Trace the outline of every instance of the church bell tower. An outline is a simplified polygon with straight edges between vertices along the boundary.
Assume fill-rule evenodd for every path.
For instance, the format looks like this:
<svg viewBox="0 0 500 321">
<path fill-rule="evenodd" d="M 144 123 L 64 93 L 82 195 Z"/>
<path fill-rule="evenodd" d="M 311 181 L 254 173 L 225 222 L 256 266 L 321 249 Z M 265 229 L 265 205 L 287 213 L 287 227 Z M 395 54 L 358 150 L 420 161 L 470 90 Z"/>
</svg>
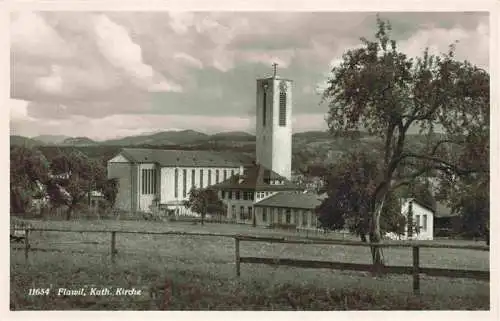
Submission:
<svg viewBox="0 0 500 321">
<path fill-rule="evenodd" d="M 265 167 L 274 171 L 287 179 L 291 179 L 292 137 L 292 81 L 277 76 L 277 64 L 273 64 L 274 70 L 273 76 L 268 78 L 257 79 L 256 106 L 256 161 Z"/>
</svg>

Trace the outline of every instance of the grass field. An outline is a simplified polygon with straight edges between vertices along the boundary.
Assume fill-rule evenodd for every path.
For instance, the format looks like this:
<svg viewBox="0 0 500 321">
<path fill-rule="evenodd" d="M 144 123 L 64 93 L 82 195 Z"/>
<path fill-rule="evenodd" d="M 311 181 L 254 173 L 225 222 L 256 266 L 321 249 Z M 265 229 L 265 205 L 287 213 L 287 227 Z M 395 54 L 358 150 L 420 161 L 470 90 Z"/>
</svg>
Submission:
<svg viewBox="0 0 500 321">
<path fill-rule="evenodd" d="M 240 279 L 235 278 L 234 239 L 221 237 L 117 234 L 116 245 L 118 252 L 115 266 L 110 265 L 110 234 L 81 233 L 33 232 L 29 240 L 33 247 L 86 251 L 82 254 L 67 252 L 30 252 L 30 265 L 25 264 L 23 251 L 11 251 L 11 309 L 130 309 L 134 310 L 165 309 L 187 310 L 192 309 L 246 310 L 251 309 L 280 310 L 410 309 L 489 309 L 489 283 L 464 279 L 434 278 L 422 276 L 420 297 L 412 296 L 411 276 L 388 275 L 376 278 L 364 273 L 317 269 L 305 269 L 242 264 Z M 194 225 L 188 223 L 155 223 L 139 221 L 54 221 L 50 222 L 32 222 L 37 227 L 69 229 L 116 229 L 142 231 L 176 231 L 278 236 L 291 236 L 286 232 L 244 226 L 220 224 Z M 240 251 L 241 256 L 255 256 L 370 263 L 369 248 L 325 245 L 272 244 L 251 242 L 241 242 Z M 446 268 L 487 270 L 489 266 L 489 252 L 466 250 L 434 249 L 421 249 L 421 266 Z M 92 286 L 134 287 L 142 289 L 144 294 L 134 297 L 60 297 L 53 295 L 46 297 L 30 297 L 25 294 L 29 287 L 75 288 L 83 285 Z M 387 265 L 411 265 L 411 249 L 392 248 L 383 250 Z M 338 234 L 329 234 L 330 238 L 344 238 Z"/>
</svg>

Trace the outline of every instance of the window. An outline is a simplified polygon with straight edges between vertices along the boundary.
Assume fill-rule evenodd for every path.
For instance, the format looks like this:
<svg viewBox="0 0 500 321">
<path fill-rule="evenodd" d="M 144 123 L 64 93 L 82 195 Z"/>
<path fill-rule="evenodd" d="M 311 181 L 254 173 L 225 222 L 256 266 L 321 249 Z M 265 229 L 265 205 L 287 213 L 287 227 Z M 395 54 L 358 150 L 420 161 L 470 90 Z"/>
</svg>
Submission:
<svg viewBox="0 0 500 321">
<path fill-rule="evenodd" d="M 185 168 L 183 171 L 183 197 L 185 198 L 187 195 L 187 189 L 186 191 L 187 185 L 187 171 Z"/>
<path fill-rule="evenodd" d="M 225 199 L 226 193 L 225 191 L 221 191 L 221 199 Z"/>
<path fill-rule="evenodd" d="M 144 175 L 143 174 L 144 180 L 144 182 L 143 182 L 145 186 L 144 190 L 144 194 L 150 194 L 150 190 L 149 185 L 151 181 L 151 179 L 150 170 L 145 169 L 144 171 L 143 169 Z"/>
<path fill-rule="evenodd" d="M 232 191 L 228 191 L 228 199 L 232 199 L 233 193 Z"/>
<path fill-rule="evenodd" d="M 302 226 L 305 227 L 308 225 L 308 221 L 307 212 L 305 211 L 303 211 L 302 216 Z"/>
<path fill-rule="evenodd" d="M 263 93 L 263 112 L 262 116 L 263 120 L 263 126 L 266 126 L 266 122 L 267 108 L 267 94 L 265 90 Z"/>
<path fill-rule="evenodd" d="M 216 184 L 220 183 L 219 182 L 219 170 L 216 170 L 216 175 L 215 173 L 216 177 Z"/>
<path fill-rule="evenodd" d="M 235 194 L 236 194 L 235 197 L 236 200 L 240 200 L 240 191 L 236 191 Z"/>
<path fill-rule="evenodd" d="M 278 222 L 276 223 L 281 224 L 282 224 L 283 219 L 282 217 L 283 213 L 282 208 L 278 208 L 277 211 L 278 215 L 277 213 Z"/>
<path fill-rule="evenodd" d="M 191 189 L 195 188 L 195 171 L 194 168 L 191 172 Z"/>
<path fill-rule="evenodd" d="M 267 209 L 268 208 L 264 207 L 262 209 L 262 218 L 263 222 L 267 222 Z"/>
<path fill-rule="evenodd" d="M 286 93 L 284 92 L 280 92 L 279 99 L 279 126 L 286 126 L 286 99 L 287 101 Z"/>
<path fill-rule="evenodd" d="M 141 190 L 142 194 L 147 195 L 156 193 L 156 185 L 157 181 L 156 176 L 156 170 L 154 169 L 142 169 L 141 185 L 142 189 Z"/>
<path fill-rule="evenodd" d="M 142 194 L 146 194 L 146 176 L 145 174 L 146 170 L 144 169 L 142 169 L 141 182 L 142 185 L 141 190 Z"/>
<path fill-rule="evenodd" d="M 200 188 L 201 188 L 205 187 L 203 185 L 204 182 L 203 181 L 203 169 L 200 169 Z"/>
<path fill-rule="evenodd" d="M 223 180 L 225 181 L 227 178 L 227 171 L 225 170 L 223 170 Z"/>
<path fill-rule="evenodd" d="M 252 192 L 248 192 L 249 196 L 249 199 L 253 201 L 254 199 L 254 193 Z"/>
<path fill-rule="evenodd" d="M 240 206 L 240 219 L 244 219 L 245 214 L 244 211 L 244 206 Z"/>
<path fill-rule="evenodd" d="M 286 224 L 291 224 L 291 209 L 287 208 L 289 209 L 286 209 Z"/>
<path fill-rule="evenodd" d="M 423 220 L 422 225 L 422 231 L 426 231 L 427 229 L 427 216 L 425 213 L 422 217 Z"/>
<path fill-rule="evenodd" d="M 247 215 L 247 219 L 253 218 L 252 217 L 252 207 L 250 206 L 246 209 L 248 210 Z"/>
<path fill-rule="evenodd" d="M 245 190 L 243 193 L 243 200 L 248 200 L 248 194 Z"/>
<path fill-rule="evenodd" d="M 232 205 L 231 210 L 231 215 L 233 219 L 236 219 L 236 206 L 234 205 Z"/>
<path fill-rule="evenodd" d="M 175 198 L 178 198 L 178 170 L 176 167 L 174 175 L 174 188 Z"/>
<path fill-rule="evenodd" d="M 296 225 L 298 224 L 298 219 L 299 221 L 298 214 L 299 213 L 298 209 L 294 209 L 294 211 L 293 220 Z"/>
<path fill-rule="evenodd" d="M 212 185 L 212 172 L 209 168 L 208 173 L 208 186 Z"/>
<path fill-rule="evenodd" d="M 234 176 L 234 170 L 231 170 L 231 176 Z"/>
</svg>

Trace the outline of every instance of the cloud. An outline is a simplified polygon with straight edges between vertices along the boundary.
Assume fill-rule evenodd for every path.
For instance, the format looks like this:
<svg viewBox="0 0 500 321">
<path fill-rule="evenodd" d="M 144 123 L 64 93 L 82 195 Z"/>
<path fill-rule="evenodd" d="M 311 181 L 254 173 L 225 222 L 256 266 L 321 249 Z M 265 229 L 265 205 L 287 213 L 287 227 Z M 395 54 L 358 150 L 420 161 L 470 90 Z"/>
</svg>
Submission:
<svg viewBox="0 0 500 321">
<path fill-rule="evenodd" d="M 148 89 L 152 88 L 168 91 L 172 89 L 177 92 L 181 87 L 178 85 L 165 85 L 170 82 L 164 80 L 162 75 L 156 73 L 152 66 L 145 64 L 143 60 L 141 47 L 132 40 L 127 30 L 122 26 L 114 22 L 104 14 L 102 14 L 94 17 L 94 31 L 96 35 L 96 41 L 101 54 L 107 59 L 109 63 L 117 68 L 122 70 L 131 77 L 131 82 L 137 82 L 139 86 Z"/>
<path fill-rule="evenodd" d="M 298 128 L 322 128 L 327 107 L 319 104 L 329 71 L 338 63 L 347 49 L 359 46 L 361 36 L 373 37 L 376 15 L 372 13 L 323 12 L 319 13 L 294 12 L 48 12 L 20 12 L 11 15 L 11 98 L 27 101 L 11 125 L 18 133 L 47 132 L 84 135 L 118 136 L 137 131 L 147 131 L 174 128 L 188 128 L 204 130 L 238 130 L 238 125 L 251 131 L 255 112 L 255 78 L 269 77 L 272 73 L 271 63 L 277 62 L 279 75 L 294 80 L 294 125 Z M 457 57 L 488 67 L 489 35 L 488 16 L 483 14 L 445 13 L 384 13 L 383 17 L 391 20 L 394 35 L 403 49 L 411 55 L 419 55 L 426 46 L 438 51 L 445 51 L 454 40 L 458 40 Z"/>
<path fill-rule="evenodd" d="M 111 64 L 120 69 L 122 69 L 133 77 L 141 79 L 149 79 L 153 77 L 153 68 L 143 63 L 142 58 L 142 52 L 141 47 L 132 41 L 126 29 L 110 20 L 107 16 L 102 14 L 94 17 L 94 30 L 98 47 L 101 53 Z"/>
<path fill-rule="evenodd" d="M 194 14 L 190 12 L 169 12 L 168 15 L 170 19 L 169 20 L 169 24 L 173 31 L 178 34 L 184 34 L 188 32 L 188 31 L 192 26 L 194 18 Z"/>
<path fill-rule="evenodd" d="M 30 118 L 28 115 L 27 111 L 27 107 L 29 103 L 28 101 L 20 100 L 9 100 L 9 104 L 10 118 L 12 120 L 25 120 Z"/>
<path fill-rule="evenodd" d="M 415 30 L 407 39 L 398 39 L 398 48 L 410 57 L 420 57 L 427 47 L 430 54 L 441 55 L 447 53 L 451 44 L 456 44 L 455 57 L 459 60 L 468 60 L 480 67 L 487 70 L 489 67 L 489 30 L 487 20 L 487 16 L 477 20 L 475 25 L 470 25 L 471 21 L 467 19 L 465 24 L 460 24 L 456 21 L 447 28 L 441 27 L 438 20 L 433 23 L 424 22 L 419 30 Z M 323 92 L 328 86 L 327 82 L 329 73 L 323 73 L 323 79 L 316 83 L 316 91 L 319 93 Z M 345 51 L 337 51 L 329 63 L 330 70 L 342 62 L 342 55 Z M 345 48 L 353 49 L 361 47 L 361 43 L 356 44 L 353 43 L 344 45 Z M 398 37 L 397 29 L 393 30 L 393 36 Z M 325 51 L 324 49 L 319 49 L 318 52 Z"/>
<path fill-rule="evenodd" d="M 38 13 L 23 11 L 11 14 L 11 26 L 10 30 L 11 44 L 11 49 L 14 53 L 18 53 L 40 57 L 55 59 L 59 59 L 68 58 L 74 55 L 71 45 L 62 39 L 59 35 Z"/>
<path fill-rule="evenodd" d="M 58 65 L 53 65 L 51 69 L 51 73 L 47 76 L 42 77 L 38 78 L 35 82 L 35 86 L 41 90 L 50 94 L 59 94 L 63 92 L 63 80 L 61 74 L 61 69 Z"/>
<path fill-rule="evenodd" d="M 186 53 L 181 52 L 177 52 L 173 56 L 175 60 L 181 63 L 183 63 L 191 67 L 202 69 L 203 67 L 203 63 L 198 59 L 191 56 Z"/>
<path fill-rule="evenodd" d="M 295 52 L 294 50 L 283 50 L 269 51 L 258 50 L 254 51 L 246 51 L 241 54 L 241 59 L 246 62 L 266 64 L 265 65 L 270 67 L 273 63 L 277 63 L 279 67 L 285 68 L 289 67 L 292 60 L 294 56 Z"/>
<path fill-rule="evenodd" d="M 450 29 L 440 28 L 427 28 L 418 31 L 408 39 L 400 43 L 401 50 L 412 57 L 421 56 L 424 49 L 428 47 L 431 54 L 439 55 L 448 52 L 449 46 L 457 41 L 456 48 L 456 57 L 460 60 L 469 60 L 473 58 L 475 64 L 483 68 L 488 68 L 489 64 L 489 34 L 487 24 L 482 22 L 474 29 L 465 29 L 462 27 L 456 26 Z"/>
</svg>

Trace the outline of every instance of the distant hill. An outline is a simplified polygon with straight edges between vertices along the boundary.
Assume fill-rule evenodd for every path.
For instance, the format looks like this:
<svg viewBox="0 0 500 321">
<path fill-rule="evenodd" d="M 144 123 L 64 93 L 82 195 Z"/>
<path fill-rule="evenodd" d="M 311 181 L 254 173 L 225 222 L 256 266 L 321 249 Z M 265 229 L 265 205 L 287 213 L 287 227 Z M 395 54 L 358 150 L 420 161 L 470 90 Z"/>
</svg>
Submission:
<svg viewBox="0 0 500 321">
<path fill-rule="evenodd" d="M 42 142 L 46 144 L 54 144 L 56 145 L 62 143 L 67 139 L 71 137 L 68 136 L 60 135 L 40 135 L 32 138 L 36 140 Z"/>
<path fill-rule="evenodd" d="M 85 146 L 94 145 L 98 143 L 89 138 L 85 137 L 70 137 L 72 138 L 67 138 L 62 142 L 58 145 L 63 145 L 78 146 Z"/>
<path fill-rule="evenodd" d="M 99 144 L 118 146 L 150 145 L 168 145 L 185 144 L 190 143 L 201 140 L 206 140 L 210 135 L 191 130 L 184 130 L 182 131 L 168 131 L 156 133 L 148 135 L 131 136 L 118 139 L 108 140 L 101 142 Z"/>
<path fill-rule="evenodd" d="M 45 144 L 41 142 L 40 141 L 22 136 L 15 135 L 11 135 L 10 138 L 10 146 L 23 146 L 31 148 L 41 146 Z"/>
<path fill-rule="evenodd" d="M 223 132 L 211 135 L 207 138 L 207 140 L 212 141 L 255 141 L 256 137 L 253 135 L 249 133 L 240 131 L 233 131 L 231 132 Z"/>
<path fill-rule="evenodd" d="M 330 134 L 326 131 L 309 131 L 305 132 L 293 133 L 293 139 L 307 139 L 305 140 L 312 139 L 327 139 L 332 138 L 332 135 Z"/>
<path fill-rule="evenodd" d="M 69 152 L 76 149 L 83 152 L 90 157 L 105 162 L 114 156 L 124 147 L 189 150 L 206 150 L 224 152 L 243 155 L 255 159 L 255 136 L 242 131 L 226 132 L 209 135 L 191 130 L 183 131 L 169 131 L 98 142 L 85 137 L 67 138 L 60 144 L 44 144 L 36 140 L 20 136 L 11 136 L 11 145 L 17 145 L 40 148 L 49 160 L 62 151 Z M 292 168 L 296 169 L 313 164 L 333 164 L 346 152 L 353 149 L 359 149 L 375 153 L 382 150 L 382 143 L 380 139 L 363 133 L 357 137 L 335 137 L 325 131 L 311 131 L 293 134 L 292 155 Z M 425 146 L 425 137 L 417 134 L 409 134 L 406 148 L 413 150 L 418 149 Z M 442 139 L 441 135 L 437 134 L 435 139 Z"/>
</svg>

